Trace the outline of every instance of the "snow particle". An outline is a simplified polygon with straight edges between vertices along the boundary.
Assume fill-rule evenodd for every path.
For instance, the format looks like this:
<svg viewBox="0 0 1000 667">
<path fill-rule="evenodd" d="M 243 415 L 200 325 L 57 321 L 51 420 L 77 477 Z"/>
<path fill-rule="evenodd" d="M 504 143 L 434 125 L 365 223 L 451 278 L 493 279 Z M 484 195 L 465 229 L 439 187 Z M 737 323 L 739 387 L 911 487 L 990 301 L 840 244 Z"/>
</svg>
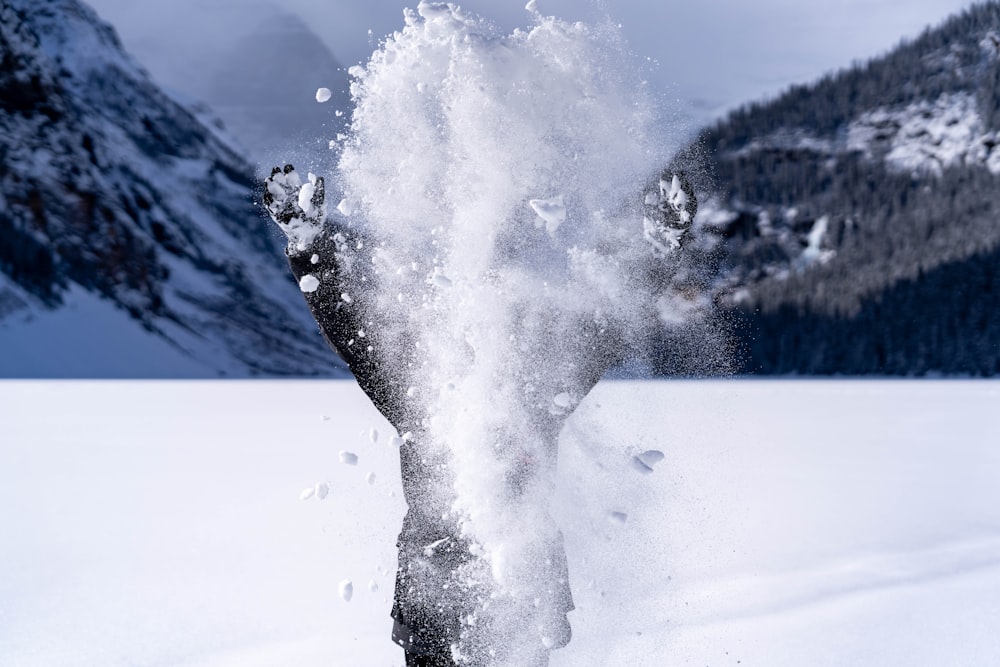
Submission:
<svg viewBox="0 0 1000 667">
<path fill-rule="evenodd" d="M 378 430 L 374 427 L 372 427 L 369 432 L 369 438 L 371 443 L 375 444 L 378 440 L 379 434 Z"/>
<path fill-rule="evenodd" d="M 608 518 L 613 522 L 618 524 L 623 525 L 627 522 L 628 518 L 627 513 L 617 511 L 613 511 L 609 513 Z"/>
<path fill-rule="evenodd" d="M 369 485 L 374 485 L 376 481 L 376 475 L 373 471 L 367 475 L 366 480 Z"/>
<path fill-rule="evenodd" d="M 326 498 L 329 492 L 329 485 L 324 482 L 320 482 L 315 485 L 315 494 L 318 499 L 322 500 Z"/>
<path fill-rule="evenodd" d="M 553 402 L 557 407 L 564 408 L 568 408 L 573 404 L 573 399 L 571 395 L 567 392 L 563 392 L 553 397 Z"/>
<path fill-rule="evenodd" d="M 652 473 L 654 466 L 664 458 L 664 454 L 658 450 L 647 450 L 633 457 L 631 462 L 633 467 L 640 472 L 646 474 Z"/>
<path fill-rule="evenodd" d="M 318 254 L 313 254 L 310 259 L 310 263 L 314 265 L 318 263 L 320 258 Z"/>
<path fill-rule="evenodd" d="M 341 451 L 339 454 L 340 463 L 348 465 L 357 465 L 358 461 L 358 457 L 355 453 L 347 451 Z"/>
<path fill-rule="evenodd" d="M 546 200 L 535 199 L 529 200 L 529 204 L 541 220 L 550 235 L 554 235 L 560 225 L 566 220 L 566 209 L 561 195 L 555 198 Z"/>
<path fill-rule="evenodd" d="M 373 579 L 368 582 L 368 587 L 369 591 L 373 593 L 377 593 L 379 589 L 377 582 Z"/>
<path fill-rule="evenodd" d="M 313 293 L 318 289 L 320 282 L 318 278 L 312 274 L 306 274 L 299 280 L 299 287 L 303 293 Z"/>
<path fill-rule="evenodd" d="M 304 215 L 308 216 L 312 210 L 312 198 L 315 192 L 315 186 L 312 181 L 316 178 L 311 174 L 309 174 L 310 182 L 303 184 L 298 193 L 297 202 L 299 206 L 302 210 Z"/>
<path fill-rule="evenodd" d="M 315 98 L 318 103 L 324 103 L 328 101 L 331 97 L 332 93 L 330 89 L 325 87 L 321 87 L 316 90 Z"/>
<path fill-rule="evenodd" d="M 341 598 L 346 602 L 350 602 L 353 596 L 353 583 L 349 580 L 345 580 L 340 582 L 339 587 L 339 593 Z"/>
<path fill-rule="evenodd" d="M 304 501 L 308 500 L 314 496 L 316 490 L 315 487 L 309 487 L 302 490 L 299 496 L 300 500 Z"/>
</svg>

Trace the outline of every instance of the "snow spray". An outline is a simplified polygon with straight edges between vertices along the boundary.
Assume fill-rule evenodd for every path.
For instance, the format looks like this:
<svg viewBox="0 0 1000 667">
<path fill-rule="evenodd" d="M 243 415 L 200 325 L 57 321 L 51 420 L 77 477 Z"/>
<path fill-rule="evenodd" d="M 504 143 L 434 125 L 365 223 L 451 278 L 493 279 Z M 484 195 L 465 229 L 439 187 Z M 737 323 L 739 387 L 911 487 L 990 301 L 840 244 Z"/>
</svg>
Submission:
<svg viewBox="0 0 1000 667">
<path fill-rule="evenodd" d="M 456 526 L 464 555 L 452 572 L 427 574 L 426 588 L 460 591 L 460 629 L 450 649 L 459 665 L 543 665 L 548 650 L 569 641 L 564 612 L 572 608 L 560 536 L 548 513 L 559 431 L 565 419 L 603 373 L 643 344 L 666 321 L 683 321 L 668 285 L 679 260 L 661 244 L 651 244 L 643 211 L 671 186 L 648 190 L 670 158 L 671 132 L 612 24 L 571 23 L 540 15 L 529 2 L 534 27 L 505 34 L 452 5 L 423 3 L 405 13 L 405 27 L 385 40 L 366 65 L 351 68 L 354 110 L 332 183 L 344 196 L 332 217 L 345 234 L 337 234 L 343 301 L 355 307 L 364 293 L 364 313 L 350 344 L 364 346 L 408 385 L 402 394 L 414 421 L 411 433 L 402 433 L 402 457 L 420 461 L 422 476 L 418 511 Z M 415 560 L 430 559 L 447 536 L 416 551 Z M 364 262 L 364 271 L 351 271 L 350 262 Z"/>
</svg>

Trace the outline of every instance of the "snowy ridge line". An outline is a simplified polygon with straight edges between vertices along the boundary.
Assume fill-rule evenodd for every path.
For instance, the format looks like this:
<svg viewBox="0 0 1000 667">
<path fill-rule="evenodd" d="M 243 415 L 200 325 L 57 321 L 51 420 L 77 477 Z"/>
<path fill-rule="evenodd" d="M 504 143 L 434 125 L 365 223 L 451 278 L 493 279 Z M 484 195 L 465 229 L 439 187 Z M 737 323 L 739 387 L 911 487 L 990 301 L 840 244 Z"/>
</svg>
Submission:
<svg viewBox="0 0 1000 667">
<path fill-rule="evenodd" d="M 969 575 L 982 570 L 1000 568 L 1000 535 L 976 540 L 943 543 L 918 550 L 876 554 L 784 574 L 744 575 L 710 582 L 683 584 L 671 590 L 670 596 L 689 605 L 684 625 L 705 626 L 752 618 L 785 614 L 805 607 L 828 604 L 840 599 L 889 589 L 915 586 Z M 706 611 L 689 613 L 703 605 Z"/>
</svg>

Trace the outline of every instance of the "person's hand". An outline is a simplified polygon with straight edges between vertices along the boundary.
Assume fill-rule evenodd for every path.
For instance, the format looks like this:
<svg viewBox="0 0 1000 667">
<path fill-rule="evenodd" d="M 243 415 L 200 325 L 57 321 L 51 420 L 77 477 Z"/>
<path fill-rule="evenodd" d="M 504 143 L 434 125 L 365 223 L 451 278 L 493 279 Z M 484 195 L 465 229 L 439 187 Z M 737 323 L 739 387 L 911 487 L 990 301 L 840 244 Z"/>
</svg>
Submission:
<svg viewBox="0 0 1000 667">
<path fill-rule="evenodd" d="M 309 172 L 305 183 L 290 163 L 283 168 L 274 167 L 269 177 L 265 180 L 263 197 L 264 205 L 271 218 L 282 230 L 288 238 L 289 246 L 298 250 L 304 250 L 315 238 L 321 229 L 325 218 L 325 190 L 324 179 Z"/>
<path fill-rule="evenodd" d="M 687 231 L 690 227 L 697 211 L 697 201 L 693 189 L 682 173 L 675 173 L 668 171 L 663 173 L 658 183 L 658 189 L 646 192 L 644 200 L 644 236 L 657 252 L 666 256 L 681 248 Z"/>
</svg>

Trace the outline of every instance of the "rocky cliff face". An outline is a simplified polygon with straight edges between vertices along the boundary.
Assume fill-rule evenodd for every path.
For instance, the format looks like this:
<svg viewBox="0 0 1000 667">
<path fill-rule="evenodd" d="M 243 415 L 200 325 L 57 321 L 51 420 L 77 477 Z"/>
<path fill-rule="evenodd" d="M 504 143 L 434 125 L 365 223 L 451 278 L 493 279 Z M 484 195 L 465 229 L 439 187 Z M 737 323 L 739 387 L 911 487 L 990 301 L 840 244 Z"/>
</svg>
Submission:
<svg viewBox="0 0 1000 667">
<path fill-rule="evenodd" d="M 341 368 L 317 334 L 254 198 L 253 168 L 217 133 L 157 88 L 143 69 L 123 51 L 113 30 L 84 5 L 74 0 L 4 0 L 0 8 L 0 342 L 30 338 L 31 325 L 70 305 L 83 293 L 112 306 L 109 317 L 123 319 L 156 344 L 143 346 L 147 354 L 163 353 L 188 359 L 184 375 L 335 374 Z M 69 324 L 63 343 L 70 344 L 75 334 Z M 117 341 L 108 339 L 107 353 L 113 355 Z"/>
</svg>

